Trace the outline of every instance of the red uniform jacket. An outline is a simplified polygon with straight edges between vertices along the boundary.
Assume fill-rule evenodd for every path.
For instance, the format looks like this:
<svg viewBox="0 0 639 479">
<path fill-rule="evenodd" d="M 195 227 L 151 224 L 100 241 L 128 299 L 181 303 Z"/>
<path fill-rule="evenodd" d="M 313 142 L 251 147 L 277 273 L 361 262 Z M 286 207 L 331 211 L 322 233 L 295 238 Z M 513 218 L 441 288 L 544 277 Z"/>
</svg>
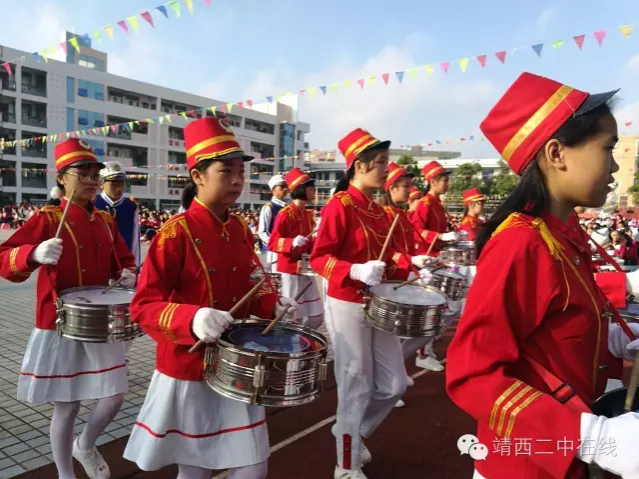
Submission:
<svg viewBox="0 0 639 479">
<path fill-rule="evenodd" d="M 307 236 L 312 233 L 315 225 L 314 212 L 309 209 L 302 209 L 294 204 L 290 204 L 281 210 L 276 217 L 274 226 L 269 240 L 268 247 L 269 251 L 279 253 L 277 264 L 277 271 L 283 273 L 294 274 L 298 274 L 298 262 L 301 258 L 301 254 L 306 253 L 312 249 L 312 238 L 309 238 L 309 243 L 302 247 L 293 248 L 293 241 L 296 236 Z"/>
<path fill-rule="evenodd" d="M 460 226 L 460 231 L 467 231 L 467 241 L 475 241 L 476 236 L 478 228 L 481 223 L 476 217 L 470 215 L 466 215 L 463 219 Z"/>
<path fill-rule="evenodd" d="M 177 215 L 165 223 L 153 240 L 142 269 L 136 294 L 131 305 L 131 317 L 157 342 L 156 367 L 158 371 L 176 379 L 199 381 L 203 379 L 205 347 L 190 355 L 187 350 L 198 341 L 191 329 L 191 322 L 196 312 L 203 306 L 228 311 L 253 287 L 250 277 L 255 267 L 254 238 L 248 227 L 239 217 L 231 215 L 226 223 L 221 223 L 197 198 L 185 213 Z M 264 289 L 234 318 L 248 318 L 249 314 L 267 319 L 272 317 L 277 296 L 268 290 Z"/>
<path fill-rule="evenodd" d="M 594 281 L 589 247 L 577 222 L 572 217 L 566 225 L 550 214 L 543 214 L 543 220 L 524 215 L 513 215 L 500 226 L 481 254 L 476 276 L 468 293 L 466 305 L 455 336 L 448 349 L 447 392 L 455 403 L 479 421 L 477 439 L 490 450 L 486 461 L 476 461 L 475 466 L 482 476 L 492 479 L 516 479 L 585 478 L 585 465 L 574 458 L 580 439 L 580 412 L 558 401 L 527 360 L 531 357 L 571 388 L 588 406 L 604 392 L 608 377 L 621 377 L 622 361 L 613 357 L 608 350 L 608 320 L 606 312 L 613 309 Z M 527 440 L 530 453 L 515 454 L 515 444 Z M 509 440 L 513 448 L 509 454 L 498 446 Z"/>
<path fill-rule="evenodd" d="M 328 280 L 328 295 L 334 298 L 355 303 L 363 303 L 363 283 L 350 279 L 350 269 L 353 264 L 361 264 L 374 260 L 378 260 L 391 225 L 382 207 L 367 197 L 351 184 L 346 192 L 336 193 L 322 209 L 322 220 L 310 259 L 313 270 Z M 406 280 L 408 276 L 409 261 L 391 244 L 386 253 L 386 279 Z"/>
<path fill-rule="evenodd" d="M 428 192 L 418 203 L 412 215 L 411 220 L 416 231 L 415 234 L 422 237 L 423 241 L 416 237 L 417 249 L 419 254 L 423 254 L 427 253 L 431 243 L 436 241 L 430 253 L 438 253 L 444 243 L 436 239 L 438 234 L 447 232 L 448 228 L 446 212 L 439 198 Z"/>
<path fill-rule="evenodd" d="M 400 214 L 400 219 L 394 231 L 393 243 L 399 250 L 411 256 L 415 256 L 417 248 L 415 240 L 414 228 L 409 217 L 409 213 L 402 209 L 389 206 L 384 207 L 388 221 L 392 224 L 396 215 Z"/>
<path fill-rule="evenodd" d="M 119 278 L 121 269 L 135 267 L 135 260 L 118 231 L 116 223 L 108 212 L 98 210 L 88 211 L 75 203 L 71 205 L 61 236 L 63 243 L 63 251 L 57 266 L 43 266 L 29 261 L 30 254 L 40 243 L 55 237 L 67 200 L 64 198 L 60 206 L 49 206 L 45 207 L 29 218 L 25 225 L 0 246 L 0 276 L 13 282 L 24 282 L 37 268 L 42 267 L 37 279 L 36 318 L 36 329 L 56 330 L 56 310 L 55 301 L 60 291 L 70 288 L 84 286 L 107 285 L 109 280 Z"/>
</svg>

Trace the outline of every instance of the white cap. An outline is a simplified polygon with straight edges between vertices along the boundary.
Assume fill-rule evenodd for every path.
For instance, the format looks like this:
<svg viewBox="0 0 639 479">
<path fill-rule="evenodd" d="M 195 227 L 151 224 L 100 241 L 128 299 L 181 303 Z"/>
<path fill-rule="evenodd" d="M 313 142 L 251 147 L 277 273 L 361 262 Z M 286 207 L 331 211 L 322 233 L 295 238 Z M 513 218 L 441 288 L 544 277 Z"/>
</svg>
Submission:
<svg viewBox="0 0 639 479">
<path fill-rule="evenodd" d="M 127 175 L 123 168 L 122 164 L 119 162 L 105 162 L 105 167 L 100 170 L 100 175 L 103 179 L 107 180 L 111 180 L 120 179 L 125 180 L 127 177 Z"/>
<path fill-rule="evenodd" d="M 285 187 L 286 183 L 285 178 L 281 175 L 275 175 L 268 181 L 268 185 L 271 190 L 272 190 L 277 186 L 284 185 Z"/>
<path fill-rule="evenodd" d="M 61 189 L 58 187 L 56 186 L 52 188 L 50 192 L 50 197 L 53 199 L 60 199 L 62 195 Z"/>
</svg>

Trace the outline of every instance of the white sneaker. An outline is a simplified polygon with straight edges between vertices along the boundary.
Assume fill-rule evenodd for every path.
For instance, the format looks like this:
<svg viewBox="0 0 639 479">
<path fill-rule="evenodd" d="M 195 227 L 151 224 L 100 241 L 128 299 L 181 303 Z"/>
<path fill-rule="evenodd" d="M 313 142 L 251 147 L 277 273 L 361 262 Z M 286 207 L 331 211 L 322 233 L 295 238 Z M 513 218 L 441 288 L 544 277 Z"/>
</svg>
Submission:
<svg viewBox="0 0 639 479">
<path fill-rule="evenodd" d="M 353 470 L 344 469 L 338 466 L 337 466 L 334 473 L 334 479 L 367 479 L 367 478 L 361 469 Z"/>
<path fill-rule="evenodd" d="M 395 405 L 394 407 L 397 408 L 401 408 L 405 407 L 405 402 L 401 399 L 399 399 Z"/>
<path fill-rule="evenodd" d="M 110 470 L 104 459 L 95 446 L 90 451 L 81 451 L 78 445 L 79 437 L 74 442 L 72 455 L 83 467 L 87 475 L 91 479 L 110 479 Z"/>
<path fill-rule="evenodd" d="M 369 450 L 363 442 L 363 439 L 362 441 L 362 446 L 361 461 L 363 466 L 369 464 L 372 460 L 372 455 Z M 338 425 L 334 424 L 331 429 L 332 434 L 336 437 L 337 437 L 337 426 Z"/>
<path fill-rule="evenodd" d="M 414 380 L 409 376 L 407 376 L 407 386 L 410 387 L 414 386 Z"/>
<path fill-rule="evenodd" d="M 440 372 L 444 370 L 444 366 L 431 356 L 427 356 L 426 358 L 421 358 L 417 357 L 416 362 L 416 366 L 432 371 Z"/>
</svg>

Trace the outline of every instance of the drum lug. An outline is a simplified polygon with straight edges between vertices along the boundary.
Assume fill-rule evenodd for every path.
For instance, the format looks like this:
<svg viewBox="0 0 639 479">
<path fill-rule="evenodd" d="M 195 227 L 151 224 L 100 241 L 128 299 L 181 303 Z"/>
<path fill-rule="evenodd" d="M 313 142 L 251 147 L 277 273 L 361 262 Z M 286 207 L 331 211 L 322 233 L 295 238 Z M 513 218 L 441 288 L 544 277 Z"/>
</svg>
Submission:
<svg viewBox="0 0 639 479">
<path fill-rule="evenodd" d="M 326 362 L 321 362 L 323 363 L 318 364 L 317 377 L 316 381 L 325 381 L 327 377 L 327 373 L 328 367 Z"/>
<path fill-rule="evenodd" d="M 265 373 L 266 371 L 264 366 L 262 365 L 257 365 L 255 368 L 253 380 L 253 386 L 256 388 L 262 388 L 264 385 L 265 377 Z"/>
</svg>

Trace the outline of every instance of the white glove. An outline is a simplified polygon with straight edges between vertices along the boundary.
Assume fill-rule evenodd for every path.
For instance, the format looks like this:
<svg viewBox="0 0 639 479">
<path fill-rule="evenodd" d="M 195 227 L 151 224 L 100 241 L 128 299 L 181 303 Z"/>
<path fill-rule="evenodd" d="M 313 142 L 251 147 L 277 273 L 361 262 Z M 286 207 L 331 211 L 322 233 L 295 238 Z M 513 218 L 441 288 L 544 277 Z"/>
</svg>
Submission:
<svg viewBox="0 0 639 479">
<path fill-rule="evenodd" d="M 294 248 L 301 247 L 307 244 L 308 243 L 308 239 L 306 237 L 302 236 L 298 236 L 294 238 L 293 242 L 293 246 Z"/>
<path fill-rule="evenodd" d="M 137 280 L 137 275 L 131 271 L 123 268 L 121 275 L 122 278 L 124 278 L 120 285 L 126 288 L 134 288 Z M 110 279 L 109 282 L 110 285 L 116 282 L 117 280 Z"/>
<path fill-rule="evenodd" d="M 281 307 L 279 303 L 276 303 L 275 308 L 275 315 L 279 316 L 283 310 L 289 306 L 288 310 L 283 319 L 291 322 L 294 317 L 294 313 L 298 310 L 298 306 L 296 301 L 290 298 L 284 297 L 280 297 L 280 301 L 283 305 Z"/>
<path fill-rule="evenodd" d="M 427 269 L 421 269 L 420 271 L 419 269 L 419 274 L 420 280 L 416 281 L 417 283 L 425 285 L 428 285 L 432 277 L 432 273 Z M 411 280 L 416 278 L 415 272 L 410 271 L 407 280 Z"/>
<path fill-rule="evenodd" d="M 374 260 L 363 264 L 352 264 L 350 271 L 350 276 L 353 280 L 362 282 L 369 286 L 374 286 L 380 284 L 386 267 L 385 262 Z"/>
<path fill-rule="evenodd" d="M 639 294 L 639 270 L 634 271 L 634 272 L 626 274 L 626 280 L 627 294 Z"/>
<path fill-rule="evenodd" d="M 581 444 L 577 451 L 577 458 L 589 464 L 593 462 L 603 469 L 618 475 L 626 479 L 639 479 L 639 455 L 637 451 L 636 441 L 639 436 L 639 415 L 631 412 L 611 419 L 582 412 L 581 419 Z"/>
<path fill-rule="evenodd" d="M 430 257 L 426 255 L 417 255 L 419 256 L 415 256 L 411 257 L 411 262 L 416 268 L 420 269 L 424 268 L 427 264 L 437 261 L 437 259 L 435 258 Z"/>
<path fill-rule="evenodd" d="M 192 321 L 192 330 L 195 335 L 202 340 L 208 343 L 212 343 L 219 339 L 224 332 L 234 321 L 234 319 L 229 312 L 222 311 L 211 308 L 200 308 L 196 313 Z"/>
<path fill-rule="evenodd" d="M 611 324 L 609 327 L 608 344 L 608 348 L 611 354 L 615 357 L 629 361 L 634 361 L 637 351 L 639 351 L 639 339 L 631 341 L 618 324 Z M 627 323 L 628 325 L 635 335 L 639 337 L 639 324 L 635 323 Z"/>
<path fill-rule="evenodd" d="M 31 260 L 36 263 L 50 265 L 57 265 L 62 253 L 63 248 L 61 239 L 52 238 L 39 244 L 31 253 Z"/>
<path fill-rule="evenodd" d="M 453 242 L 458 240 L 458 236 L 456 232 L 446 232 L 448 233 L 443 233 L 441 237 L 441 240 L 445 242 Z"/>
</svg>

